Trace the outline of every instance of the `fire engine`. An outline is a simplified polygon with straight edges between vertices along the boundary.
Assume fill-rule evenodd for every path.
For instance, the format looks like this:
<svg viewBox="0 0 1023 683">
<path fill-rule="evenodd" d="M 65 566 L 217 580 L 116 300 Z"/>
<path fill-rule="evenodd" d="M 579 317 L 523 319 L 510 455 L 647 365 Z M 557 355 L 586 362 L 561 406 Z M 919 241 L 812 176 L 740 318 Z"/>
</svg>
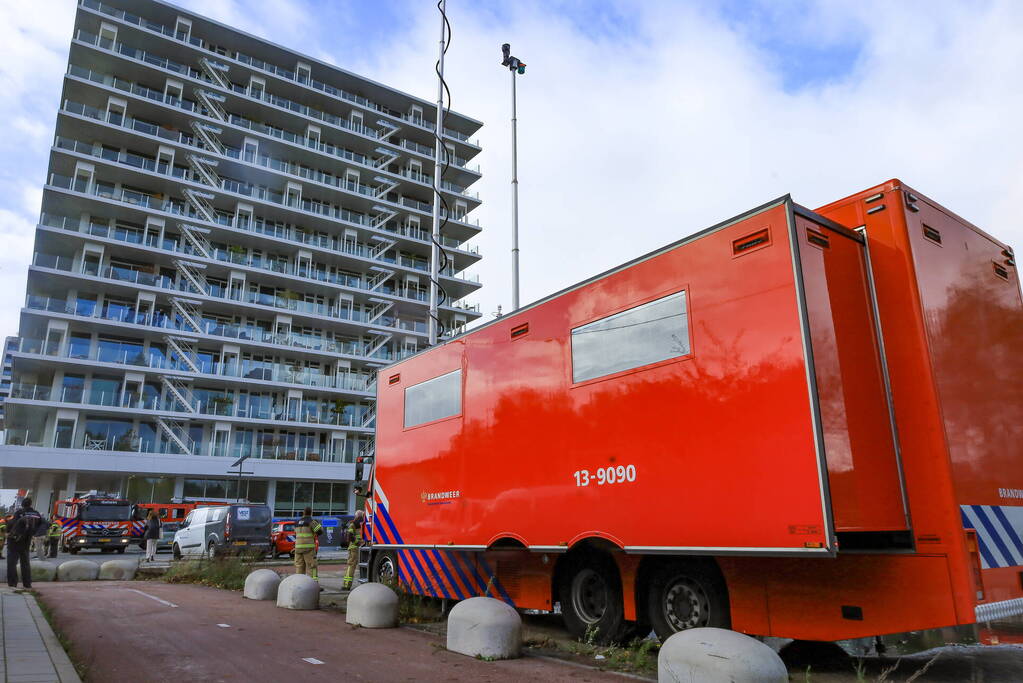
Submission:
<svg viewBox="0 0 1023 683">
<path fill-rule="evenodd" d="M 1023 358 L 1023 303 L 1012 249 L 896 179 L 812 211 L 785 196 L 583 282 L 378 371 L 377 445 L 366 508 L 372 521 L 362 576 L 378 581 L 393 576 L 409 591 L 450 600 L 488 594 L 518 608 L 560 612 L 573 635 L 596 631 L 604 641 L 654 629 L 662 638 L 685 628 L 715 625 L 758 636 L 834 641 L 982 623 L 1023 612 Z"/>
<path fill-rule="evenodd" d="M 83 496 L 57 501 L 53 507 L 53 518 L 61 527 L 61 549 L 74 555 L 84 549 L 96 548 L 104 552 L 115 552 L 124 553 L 133 537 L 140 536 L 144 527 L 144 522 L 134 519 L 134 507 L 130 501 L 98 492 L 91 492 Z"/>
</svg>

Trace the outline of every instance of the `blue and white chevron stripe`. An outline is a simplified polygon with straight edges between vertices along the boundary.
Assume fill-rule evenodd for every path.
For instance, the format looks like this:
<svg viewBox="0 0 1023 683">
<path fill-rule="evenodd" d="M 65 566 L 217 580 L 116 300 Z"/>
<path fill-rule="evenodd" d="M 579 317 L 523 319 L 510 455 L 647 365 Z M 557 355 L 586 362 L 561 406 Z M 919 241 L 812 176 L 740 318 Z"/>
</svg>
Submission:
<svg viewBox="0 0 1023 683">
<path fill-rule="evenodd" d="M 961 505 L 961 512 L 964 528 L 976 530 L 983 569 L 1017 566 L 1023 565 L 1023 506 Z"/>
</svg>

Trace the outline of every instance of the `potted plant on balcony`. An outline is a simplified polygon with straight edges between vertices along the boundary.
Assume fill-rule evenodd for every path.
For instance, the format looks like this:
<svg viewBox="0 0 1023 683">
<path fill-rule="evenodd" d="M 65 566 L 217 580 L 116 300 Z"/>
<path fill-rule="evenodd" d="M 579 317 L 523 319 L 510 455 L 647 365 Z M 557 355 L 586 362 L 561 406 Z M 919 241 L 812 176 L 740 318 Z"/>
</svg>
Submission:
<svg viewBox="0 0 1023 683">
<path fill-rule="evenodd" d="M 228 246 L 227 250 L 230 255 L 230 260 L 234 263 L 241 263 L 245 261 L 246 249 L 238 245 L 232 245 L 234 244 Z"/>
<path fill-rule="evenodd" d="M 211 402 L 213 405 L 216 414 L 223 415 L 229 414 L 232 406 L 234 402 L 234 398 L 231 396 L 226 395 L 222 396 L 216 396 L 212 398 Z"/>
</svg>

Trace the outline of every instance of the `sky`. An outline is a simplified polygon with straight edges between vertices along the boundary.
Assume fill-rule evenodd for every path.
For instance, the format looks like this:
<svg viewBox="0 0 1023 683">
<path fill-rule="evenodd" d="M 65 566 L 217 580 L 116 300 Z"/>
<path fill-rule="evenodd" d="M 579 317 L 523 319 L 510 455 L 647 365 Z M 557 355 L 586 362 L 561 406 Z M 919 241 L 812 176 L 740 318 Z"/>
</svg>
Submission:
<svg viewBox="0 0 1023 683">
<path fill-rule="evenodd" d="M 484 259 L 474 269 L 485 286 L 468 300 L 479 303 L 487 319 L 511 303 L 510 75 L 499 66 L 501 42 L 529 65 L 518 81 L 520 207 L 522 303 L 527 303 L 784 194 L 811 209 L 896 176 L 1006 242 L 1023 246 L 1019 206 L 1023 205 L 1023 40 L 1023 3 L 1012 1 L 931 2 L 751 0 L 621 0 L 448 0 L 453 35 L 445 69 L 455 110 L 482 120 L 479 191 L 484 203 L 474 214 L 485 229 L 476 240 Z M 1 2 L 0 112 L 7 124 L 0 148 L 0 336 L 16 332 L 76 5 L 70 0 L 35 0 L 29 13 L 21 3 Z M 440 18 L 431 0 L 179 0 L 184 7 L 429 100 L 435 99 L 434 65 Z"/>
</svg>

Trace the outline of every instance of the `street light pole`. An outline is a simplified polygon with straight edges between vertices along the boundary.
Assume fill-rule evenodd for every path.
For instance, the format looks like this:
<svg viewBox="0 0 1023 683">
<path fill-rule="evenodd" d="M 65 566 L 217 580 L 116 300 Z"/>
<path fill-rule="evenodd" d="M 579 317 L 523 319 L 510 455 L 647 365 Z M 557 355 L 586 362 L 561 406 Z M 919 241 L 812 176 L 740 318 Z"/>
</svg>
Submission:
<svg viewBox="0 0 1023 683">
<path fill-rule="evenodd" d="M 510 54 L 510 44 L 506 43 L 502 45 L 503 60 L 502 66 L 508 67 L 511 74 L 511 95 L 512 113 L 511 120 L 512 142 L 512 177 L 511 181 L 512 193 L 512 311 L 517 310 L 520 306 L 519 262 L 518 225 L 518 188 L 517 165 L 517 105 L 516 76 L 525 73 L 526 64 Z"/>
</svg>

